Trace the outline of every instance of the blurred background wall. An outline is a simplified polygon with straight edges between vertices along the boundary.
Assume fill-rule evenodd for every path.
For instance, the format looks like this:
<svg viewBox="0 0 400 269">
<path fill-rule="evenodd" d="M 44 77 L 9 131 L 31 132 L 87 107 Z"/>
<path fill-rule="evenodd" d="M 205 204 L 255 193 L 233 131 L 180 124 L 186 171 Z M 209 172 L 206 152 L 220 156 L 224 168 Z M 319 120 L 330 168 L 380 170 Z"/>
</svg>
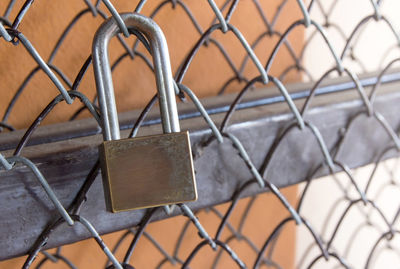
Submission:
<svg viewBox="0 0 400 269">
<path fill-rule="evenodd" d="M 79 0 L 67 1 L 50 1 L 36 0 L 20 26 L 21 31 L 25 33 L 38 51 L 46 60 L 61 33 L 76 14 L 86 7 L 84 1 Z M 155 93 L 155 81 L 151 72 L 144 62 L 126 60 L 118 66 L 113 74 L 119 111 L 125 111 L 143 107 Z M 184 81 L 199 97 L 214 96 L 233 73 L 216 46 L 210 45 L 201 49 Z M 170 52 L 173 73 L 177 69 L 179 64 L 198 39 L 199 34 L 180 6 L 174 7 L 170 3 L 154 19 L 161 26 L 166 36 Z M 91 51 L 91 45 L 94 33 L 102 21 L 100 17 L 93 17 L 89 12 L 76 25 L 61 47 L 58 55 L 63 57 L 55 57 L 54 62 L 70 79 L 74 78 Z M 23 80 L 36 65 L 23 47 L 2 43 L 0 47 L 0 113 L 3 114 L 8 104 Z M 57 93 L 57 90 L 42 72 L 37 72 L 16 104 L 8 122 L 17 128 L 26 128 Z M 257 201 L 256 208 L 249 220 L 253 224 L 246 227 L 246 231 L 255 243 L 260 247 L 269 233 L 286 215 L 274 196 L 267 194 Z M 257 14 L 256 7 L 248 0 L 239 2 L 238 12 L 234 14 L 232 21 L 251 44 L 267 28 Z M 63 247 L 63 253 L 80 268 L 97 268 L 105 264 L 105 257 L 93 240 L 86 241 Z M 148 232 L 162 244 L 172 246 L 177 237 L 177 227 L 183 227 L 184 219 L 179 217 L 149 225 Z M 294 227 L 290 226 L 278 244 L 275 256 L 285 268 L 292 268 L 294 262 L 295 238 Z M 136 268 L 153 268 L 161 256 L 148 241 L 144 240 L 139 244 L 132 261 Z M 222 43 L 236 65 L 240 64 L 246 52 L 233 35 L 217 32 L 212 35 Z M 208 28 L 214 17 L 214 13 L 204 1 L 184 1 L 188 6 L 204 31 Z M 278 17 L 275 27 L 278 32 L 282 32 L 295 20 L 302 17 L 296 1 L 289 1 L 281 12 L 286 15 Z M 45 120 L 45 124 L 66 121 L 75 109 L 61 103 Z M 271 36 L 263 39 L 255 51 L 264 64 L 278 40 L 278 36 Z M 281 49 L 270 73 L 277 75 L 294 62 L 287 50 Z M 80 87 L 80 91 L 92 98 L 95 94 L 93 72 L 91 66 Z M 209 231 L 215 231 L 221 219 L 210 213 L 202 213 L 198 216 Z M 262 1 L 261 5 L 269 19 L 273 18 L 282 1 Z M 119 12 L 131 12 L 137 4 L 137 0 L 113 1 Z M 299 53 L 304 37 L 304 29 L 297 29 L 290 37 L 295 51 Z M 193 229 L 183 249 L 182 257 L 189 255 L 189 251 L 201 240 Z M 111 43 L 109 54 L 112 63 L 124 50 L 121 45 L 115 38 Z M 26 258 L 22 257 L 7 261 L 0 262 L 0 268 L 20 268 Z M 234 244 L 236 252 L 248 253 L 244 261 L 254 260 L 254 252 L 245 244 Z M 297 195 L 296 186 L 282 191 L 293 205 Z M 193 268 L 209 268 L 211 260 L 202 258 L 194 261 Z M 104 236 L 105 243 L 112 246 L 121 235 L 121 232 Z M 160 1 L 148 1 L 142 13 L 148 15 Z M 301 75 L 296 72 L 290 72 L 286 77 L 286 81 L 300 81 Z M 233 83 L 228 87 L 227 92 L 239 91 L 246 83 Z M 24 1 L 18 0 L 9 18 L 14 18 Z M 257 74 L 256 68 L 250 62 L 245 69 L 245 74 Z M 66 268 L 60 263 L 59 267 L 48 263 L 44 268 Z M 5 10 L 8 1 L 0 1 L 0 10 Z M 227 258 L 223 268 L 232 268 L 231 261 Z M 239 213 L 233 216 L 232 223 L 239 222 Z M 228 207 L 222 204 L 218 209 L 223 213 Z M 202 257 L 215 254 L 210 249 Z M 239 204 L 243 209 L 246 204 L 246 199 Z M 140 44 L 139 52 L 147 53 Z M 132 45 L 134 38 L 130 37 L 127 42 Z M 216 3 L 220 6 L 225 2 L 220 0 Z M 122 249 L 129 243 L 127 240 Z M 82 117 L 89 116 L 83 113 Z M 261 211 L 265 213 L 256 214 Z"/>
<path fill-rule="evenodd" d="M 305 217 L 310 219 L 310 223 L 322 236 L 323 240 L 327 242 L 334 231 L 339 220 L 349 204 L 345 197 L 344 190 L 348 191 L 347 196 L 353 199 L 357 196 L 347 177 L 342 172 L 334 177 L 325 177 L 312 183 L 309 190 L 308 197 L 305 201 L 302 213 Z M 338 234 L 333 242 L 333 248 L 343 255 L 353 268 L 363 268 L 372 248 L 387 227 L 378 212 L 369 205 L 366 209 L 361 206 L 356 206 L 351 209 L 340 227 Z M 357 73 L 374 72 L 381 70 L 394 59 L 399 58 L 399 49 L 396 38 L 391 30 L 385 22 L 372 19 L 365 24 L 355 37 L 353 49 L 349 50 L 343 62 L 345 66 Z M 344 49 L 347 39 L 358 24 L 368 16 L 375 13 L 370 1 L 341 1 L 327 0 L 323 2 L 324 9 L 319 4 L 312 12 L 312 18 L 323 23 L 327 14 L 330 26 L 325 28 L 334 48 L 340 52 Z M 389 160 L 379 165 L 368 195 L 391 221 L 396 214 L 400 200 L 395 181 L 399 178 L 398 167 L 398 160 Z M 304 65 L 317 79 L 334 64 L 333 58 L 324 57 L 322 61 L 320 56 L 330 54 L 329 50 L 323 43 L 321 36 L 313 35 L 313 29 L 307 29 L 305 33 L 305 39 L 308 44 L 304 59 Z M 388 243 L 380 243 L 381 249 L 371 262 L 370 268 L 399 268 L 399 256 L 395 249 L 400 245 L 400 241 L 396 238 Z M 311 247 L 310 237 L 304 229 L 299 229 L 295 231 L 297 236 L 296 253 L 296 263 L 302 268 L 321 252 L 315 248 L 315 244 Z M 397 33 L 400 28 L 399 12 L 400 8 L 400 1 L 387 0 L 382 2 L 380 9 L 382 15 L 389 20 Z M 365 187 L 374 168 L 374 164 L 354 170 L 354 176 L 361 188 Z M 332 260 L 329 262 L 321 261 L 312 268 L 338 268 L 337 262 Z M 303 190 L 306 184 L 300 184 L 299 191 Z M 331 77 L 336 77 L 337 73 L 333 73 Z M 398 68 L 398 63 L 393 66 Z"/>
</svg>

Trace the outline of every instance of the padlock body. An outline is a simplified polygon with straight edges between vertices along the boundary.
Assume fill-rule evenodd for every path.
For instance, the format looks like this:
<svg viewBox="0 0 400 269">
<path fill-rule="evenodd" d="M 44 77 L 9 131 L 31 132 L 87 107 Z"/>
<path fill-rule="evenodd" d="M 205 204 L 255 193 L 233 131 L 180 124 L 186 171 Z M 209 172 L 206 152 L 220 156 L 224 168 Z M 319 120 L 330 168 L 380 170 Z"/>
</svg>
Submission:
<svg viewBox="0 0 400 269">
<path fill-rule="evenodd" d="M 132 138 L 110 141 L 105 141 L 100 147 L 100 159 L 105 197 L 107 211 L 117 212 L 193 201 L 197 199 L 197 195 L 193 164 L 190 142 L 188 132 L 180 132 L 158 135 Z"/>
</svg>

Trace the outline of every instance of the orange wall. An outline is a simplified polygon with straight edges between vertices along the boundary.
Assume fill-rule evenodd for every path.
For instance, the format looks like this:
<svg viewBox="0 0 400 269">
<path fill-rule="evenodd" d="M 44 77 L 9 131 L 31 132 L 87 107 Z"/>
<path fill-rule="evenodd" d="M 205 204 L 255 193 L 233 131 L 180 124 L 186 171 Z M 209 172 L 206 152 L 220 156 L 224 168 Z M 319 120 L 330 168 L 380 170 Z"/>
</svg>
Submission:
<svg viewBox="0 0 400 269">
<path fill-rule="evenodd" d="M 75 14 L 84 8 L 84 1 L 44 1 L 36 0 L 34 4 L 19 28 L 30 40 L 45 60 L 48 56 L 58 37 Z M 154 94 L 155 84 L 151 73 L 140 60 L 131 61 L 126 60 L 116 70 L 114 77 L 118 106 L 121 111 L 143 107 Z M 215 46 L 201 49 L 183 82 L 199 96 L 209 96 L 215 94 L 232 73 Z M 24 78 L 36 64 L 21 45 L 16 46 L 0 41 L 0 115 L 3 111 Z M 61 48 L 54 62 L 72 81 L 75 76 L 91 51 L 91 41 L 95 30 L 101 22 L 101 18 L 93 18 L 89 13 L 78 24 Z M 182 9 L 174 10 L 168 6 L 156 18 L 166 35 L 170 50 L 173 69 L 174 72 L 188 51 L 200 36 L 183 13 Z M 46 76 L 40 72 L 31 82 L 17 103 L 10 118 L 10 123 L 19 128 L 27 127 L 39 113 L 58 92 Z M 247 231 L 250 237 L 260 246 L 276 224 L 286 216 L 280 205 L 272 195 L 261 195 L 250 217 L 252 223 Z M 249 41 L 253 41 L 265 28 L 250 0 L 241 0 L 232 21 Z M 81 268 L 91 268 L 103 265 L 104 256 L 92 239 L 65 248 L 62 252 Z M 176 227 L 181 227 L 184 221 L 183 216 L 150 225 L 148 231 L 162 243 L 169 245 L 176 240 Z M 279 245 L 276 254 L 284 268 L 292 268 L 294 260 L 294 227 L 289 227 L 283 241 Z M 151 262 L 155 260 L 158 253 L 143 239 L 133 257 L 133 262 L 136 268 L 149 268 Z M 230 34 L 214 33 L 214 37 L 223 43 L 236 65 L 239 65 L 245 53 L 239 42 Z M 214 16 L 205 1 L 185 1 L 205 31 Z M 295 1 L 290 1 L 283 11 L 285 15 L 280 17 L 276 27 L 281 32 L 296 18 L 301 17 Z M 65 121 L 79 106 L 75 104 L 71 106 L 60 105 L 49 116 L 45 123 Z M 273 66 L 272 74 L 278 74 L 292 62 L 285 48 L 279 54 Z M 277 37 L 263 41 L 255 51 L 264 64 L 276 41 Z M 79 89 L 91 98 L 95 95 L 93 72 L 90 68 Z M 215 231 L 219 220 L 203 213 L 198 217 L 208 230 Z M 234 248 L 245 260 L 254 260 L 254 255 L 246 246 L 232 244 Z M 132 11 L 137 1 L 115 1 L 118 11 Z M 201 252 L 205 255 L 195 260 L 193 268 L 202 268 L 209 267 L 209 259 L 203 258 L 211 255 L 207 251 Z M 272 17 L 280 1 L 263 1 L 267 16 Z M 123 51 L 119 43 L 114 39 L 111 44 L 110 55 L 111 59 L 116 59 Z M 0 268 L 19 268 L 24 258 L 20 258 L 0 263 Z M 295 41 L 295 49 L 299 51 L 303 38 L 303 30 L 293 32 L 290 38 Z M 189 239 L 183 252 L 186 256 L 199 239 L 196 233 L 192 231 L 193 237 Z M 296 196 L 296 188 L 289 188 L 283 193 L 294 203 Z M 121 233 L 104 236 L 111 247 Z M 142 12 L 148 15 L 158 1 L 150 1 Z M 246 69 L 246 74 L 258 74 L 251 62 Z M 235 84 L 228 91 L 235 91 L 244 86 Z M 15 16 L 16 9 L 22 5 L 22 1 L 18 1 L 11 17 Z M 1 1 L 0 10 L 4 10 L 7 1 Z M 291 74 L 290 79 L 294 80 L 299 79 L 298 74 Z M 226 259 L 223 268 L 229 268 L 230 261 Z M 228 207 L 223 205 L 219 207 L 222 212 Z M 59 268 L 52 265 L 44 268 Z M 239 207 L 246 205 L 243 200 Z M 217 1 L 220 7 L 223 1 Z M 128 42 L 133 43 L 131 37 Z"/>
</svg>

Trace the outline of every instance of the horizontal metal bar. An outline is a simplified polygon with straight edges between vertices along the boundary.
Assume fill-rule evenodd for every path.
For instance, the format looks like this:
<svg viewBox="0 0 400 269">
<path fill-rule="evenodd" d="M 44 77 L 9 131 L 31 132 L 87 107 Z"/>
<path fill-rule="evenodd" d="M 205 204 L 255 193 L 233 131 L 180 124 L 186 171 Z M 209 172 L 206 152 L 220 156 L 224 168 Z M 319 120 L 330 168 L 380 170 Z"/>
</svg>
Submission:
<svg viewBox="0 0 400 269">
<path fill-rule="evenodd" d="M 35 163 L 46 179 L 63 205 L 68 208 L 98 157 L 97 147 L 102 140 L 101 135 L 89 135 L 92 130 L 97 128 L 94 120 L 88 119 L 58 125 L 39 127 L 36 138 L 37 145 L 26 147 L 22 152 L 22 156 L 27 157 Z M 0 170 L 0 259 L 5 259 L 27 253 L 46 226 L 58 217 L 57 212 L 28 168 L 20 165 L 9 171 Z M 195 166 L 199 197 L 198 201 L 187 204 L 194 210 L 229 201 L 237 188 L 253 177 L 246 165 L 227 138 L 221 145 L 215 140 L 205 147 L 200 146 L 211 136 L 211 132 L 203 119 L 198 117 L 181 120 L 182 130 L 189 130 L 195 157 Z M 240 140 L 256 168 L 261 167 L 272 144 L 283 129 L 294 120 L 286 103 L 271 102 L 267 105 L 243 109 L 236 112 L 227 131 Z M 278 148 L 273 157 L 266 179 L 279 187 L 283 187 L 304 181 L 312 169 L 321 164 L 323 157 L 317 142 L 310 132 L 295 129 Z M 307 112 L 306 120 L 313 123 L 319 130 L 329 149 L 334 149 L 342 134 L 341 130 L 348 125 L 350 119 L 364 109 L 356 91 L 349 90 L 337 94 L 320 96 L 313 100 L 313 107 Z M 380 152 L 390 144 L 390 138 L 373 120 L 365 116 L 361 125 L 352 129 L 347 142 L 349 147 L 338 154 L 338 158 L 351 167 L 356 167 L 373 162 L 377 152 Z M 90 189 L 80 215 L 89 220 L 100 234 L 107 233 L 137 225 L 145 213 L 141 210 L 113 214 L 106 212 L 101 181 L 98 177 Z M 375 109 L 381 113 L 396 131 L 400 123 L 400 117 L 397 110 L 400 100 L 399 83 L 387 83 L 379 89 L 379 94 L 374 104 Z M 70 243 L 90 237 L 89 233 L 79 226 L 69 227 L 65 224 L 59 227 L 51 236 L 45 248 L 49 248 Z M 18 131 L 0 135 L 0 144 L 6 144 L 9 150 L 0 152 L 7 157 L 12 155 L 12 148 L 24 132 Z M 277 89 L 271 88 L 263 90 L 255 90 L 247 96 L 245 102 L 276 96 Z M 222 107 L 231 103 L 234 96 L 224 96 L 202 100 L 206 107 Z M 76 134 L 78 129 L 81 137 L 49 143 L 44 138 L 53 136 L 59 139 L 67 131 L 68 136 Z M 140 129 L 139 135 L 160 133 L 161 127 L 157 125 L 148 125 Z M 267 191 L 255 184 L 244 193 L 250 195 Z M 137 117 L 139 112 L 124 113 L 122 121 L 131 122 Z M 185 113 L 193 112 L 192 104 L 179 104 L 179 110 Z M 224 113 L 212 114 L 212 119 L 218 126 L 224 118 Z M 292 93 L 304 91 L 310 84 L 290 89 Z M 164 212 L 160 210 L 153 220 L 167 218 Z M 315 177 L 329 173 L 327 169 L 322 169 Z M 300 107 L 305 99 L 298 99 L 295 103 Z M 154 112 L 149 118 L 154 119 L 158 115 Z M 126 136 L 129 130 L 121 133 Z M 351 150 L 353 146 L 360 150 Z"/>
<path fill-rule="evenodd" d="M 239 110 L 278 103 L 285 102 L 285 98 L 281 95 L 273 95 L 275 96 L 270 96 L 253 100 L 248 100 L 244 101 L 237 106 L 236 110 Z M 315 93 L 316 96 L 327 94 L 340 92 L 354 89 L 355 85 L 354 81 L 346 81 L 322 86 L 317 89 Z M 400 73 L 396 72 L 396 73 L 387 74 L 382 76 L 381 82 L 382 84 L 400 81 Z M 294 100 L 304 99 L 309 96 L 311 89 L 307 88 L 306 90 L 299 90 L 294 92 L 289 95 Z M 228 112 L 230 105 L 225 105 L 206 109 L 207 113 L 210 115 Z M 368 87 L 376 84 L 378 79 L 374 73 L 373 75 L 360 80 L 360 84 L 364 87 Z M 186 113 L 179 115 L 180 120 L 188 119 L 201 116 L 200 112 L 196 112 Z M 143 126 L 156 124 L 160 124 L 161 120 L 160 118 L 156 118 L 158 119 L 148 120 L 143 122 Z M 127 129 L 132 128 L 132 125 L 125 125 L 120 128 Z"/>
<path fill-rule="evenodd" d="M 102 131 L 94 120 L 90 119 L 66 123 L 54 124 L 36 131 L 29 141 L 28 145 L 35 145 L 94 135 L 98 134 Z M 262 94 L 254 94 L 246 96 L 238 106 L 236 110 L 240 110 L 278 103 L 285 102 L 284 97 L 276 90 L 258 92 Z M 226 113 L 229 109 L 230 105 L 236 96 L 235 94 L 229 94 L 222 96 L 202 99 L 208 115 L 212 115 Z M 322 84 L 315 92 L 316 96 L 340 92 L 353 89 L 355 85 L 353 81 L 347 81 L 342 78 L 328 80 Z M 11 133 L 0 135 L 0 151 L 8 150 L 16 147 L 25 130 L 22 130 Z M 313 83 L 297 83 L 291 85 L 288 90 L 292 99 L 297 100 L 306 98 L 310 93 Z M 134 121 L 138 116 L 141 111 L 131 111 L 120 114 L 120 130 L 132 129 Z M 180 104 L 179 120 L 183 120 L 195 118 L 201 116 L 200 112 L 191 104 Z M 377 80 L 377 73 L 364 74 L 360 79 L 360 84 L 364 87 L 368 87 L 376 84 Z M 395 70 L 390 73 L 383 75 L 381 79 L 381 84 L 391 83 L 400 81 L 400 74 L 399 70 Z M 142 126 L 148 126 L 162 123 L 157 108 L 144 121 Z"/>
</svg>

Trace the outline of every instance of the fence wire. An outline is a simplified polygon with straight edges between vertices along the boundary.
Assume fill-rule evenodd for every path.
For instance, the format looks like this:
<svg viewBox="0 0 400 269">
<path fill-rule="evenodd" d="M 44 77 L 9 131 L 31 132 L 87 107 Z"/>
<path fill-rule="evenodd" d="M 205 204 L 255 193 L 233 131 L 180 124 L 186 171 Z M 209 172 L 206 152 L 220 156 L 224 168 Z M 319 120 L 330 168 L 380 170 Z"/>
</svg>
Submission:
<svg viewBox="0 0 400 269">
<path fill-rule="evenodd" d="M 258 0 L 245 1 L 229 0 L 217 3 L 212 0 L 202 1 L 203 9 L 212 14 L 213 19 L 205 30 L 190 8 L 189 1 L 177 0 L 158 1 L 154 10 L 146 10 L 147 0 L 142 0 L 130 10 L 155 18 L 164 9 L 169 8 L 172 16 L 186 16 L 193 25 L 197 40 L 179 64 L 174 76 L 177 95 L 183 102 L 193 102 L 212 130 L 212 136 L 209 141 L 232 144 L 252 175 L 252 179 L 238 187 L 227 207 L 223 208 L 216 206 L 193 212 L 186 204 L 178 204 L 173 210 L 187 219 L 178 233 L 177 241 L 166 247 L 149 233 L 147 227 L 156 211 L 163 208 L 149 209 L 139 225 L 124 232 L 114 246 L 107 246 L 95 229 L 95 223 L 90 223 L 81 213 L 81 208 L 85 206 L 85 197 L 100 169 L 98 162 L 92 168 L 72 205 L 67 206 L 62 204 L 35 164 L 23 155 L 23 149 L 37 128 L 59 103 L 82 103 L 81 107 L 71 113 L 71 121 L 87 110 L 99 122 L 100 117 L 96 97 L 89 98 L 79 87 L 92 63 L 90 54 L 72 79 L 55 64 L 56 57 L 62 57 L 60 49 L 76 24 L 86 16 L 106 18 L 111 15 L 117 22 L 122 34 L 117 38 L 124 51 L 112 65 L 114 71 L 124 60 L 143 61 L 152 70 L 151 56 L 141 49 L 140 37 L 131 44 L 126 39 L 130 34 L 120 17 L 118 11 L 110 0 L 96 1 L 84 0 L 85 8 L 81 10 L 65 28 L 47 59 L 36 50 L 29 33 L 20 30 L 20 26 L 35 6 L 34 0 L 26 0 L 20 8 L 16 0 L 10 0 L 0 18 L 0 46 L 24 47 L 37 65 L 20 84 L 4 111 L 0 124 L 1 132 L 11 132 L 18 129 L 10 120 L 17 102 L 36 74 L 42 70 L 59 92 L 35 119 L 21 139 L 12 156 L 0 155 L 0 163 L 3 170 L 11 170 L 19 163 L 31 169 L 59 213 L 54 220 L 42 233 L 29 252 L 23 268 L 39 268 L 48 263 L 63 263 L 70 268 L 76 268 L 72 261 L 63 254 L 63 246 L 51 251 L 42 250 L 48 239 L 56 229 L 71 229 L 65 223 L 70 226 L 83 225 L 95 240 L 108 259 L 107 268 L 132 268 L 136 246 L 143 240 L 147 240 L 162 257 L 155 268 L 165 268 L 168 264 L 188 269 L 195 259 L 199 259 L 206 247 L 216 254 L 200 259 L 210 259 L 212 268 L 227 268 L 226 257 L 240 268 L 282 268 L 281 261 L 274 256 L 279 240 L 284 237 L 286 227 L 294 223 L 299 231 L 304 231 L 300 244 L 305 246 L 301 254 L 297 253 L 296 268 L 310 268 L 320 266 L 324 268 L 380 268 L 377 261 L 389 252 L 397 256 L 397 264 L 391 263 L 394 269 L 400 264 L 400 247 L 398 243 L 400 206 L 393 206 L 396 200 L 389 205 L 397 210 L 387 213 L 387 204 L 379 203 L 388 189 L 398 195 L 399 187 L 396 160 L 381 162 L 387 152 L 400 150 L 400 142 L 396 126 L 390 126 L 385 119 L 374 107 L 374 100 L 381 84 L 381 78 L 399 62 L 398 51 L 400 40 L 397 22 L 385 15 L 384 8 L 386 1 L 360 0 L 360 4 L 369 3 L 361 20 L 350 28 L 333 18 L 339 13 L 351 14 L 352 10 L 340 10 L 346 0 L 323 1 L 281 0 L 275 10 L 265 10 Z M 346 130 L 340 130 L 344 138 L 351 130 L 352 123 L 364 116 L 372 117 L 391 139 L 386 149 L 378 153 L 369 174 L 349 167 L 338 160 L 337 155 L 345 139 L 340 140 L 335 149 L 328 149 L 318 128 L 307 119 L 307 111 L 322 82 L 333 75 L 349 78 L 354 84 L 362 104 L 359 115 L 351 119 Z M 229 122 L 245 94 L 257 87 L 269 84 L 276 85 L 294 116 L 266 155 L 267 159 L 262 167 L 256 167 L 241 141 L 229 131 Z M 309 178 L 300 188 L 300 199 L 292 205 L 283 193 L 268 180 L 267 172 L 273 169 L 269 164 L 280 142 L 291 132 L 298 129 L 307 130 L 317 141 L 323 156 L 319 168 L 310 167 Z M 201 48 L 209 49 L 213 45 L 226 62 L 232 76 L 217 90 L 218 94 L 224 94 L 233 83 L 240 90 L 220 126 L 216 126 L 196 96 L 196 84 L 191 85 L 185 84 L 184 80 Z M 288 215 L 268 234 L 261 232 L 264 242 L 261 246 L 245 234 L 245 227 L 255 205 L 262 195 L 246 198 L 237 226 L 232 224 L 230 218 L 236 211 L 243 192 L 256 183 L 262 188 L 267 187 L 283 206 Z M 387 45 L 387 50 L 379 52 L 380 58 L 372 69 L 367 66 L 368 57 L 360 57 L 357 50 L 366 43 L 365 36 L 374 39 L 376 34 L 369 34 L 371 21 L 383 24 L 392 35 L 392 43 Z M 245 5 L 251 5 L 253 9 L 252 19 L 261 20 L 264 26 L 254 40 L 247 40 L 245 31 L 232 23 L 235 15 Z M 296 107 L 287 89 L 289 73 L 294 73 L 304 80 L 313 82 L 314 87 L 301 108 Z M 326 198 L 317 195 L 311 190 L 322 183 L 331 185 L 337 197 L 330 207 L 325 204 L 322 228 L 318 230 L 313 223 L 314 216 L 308 212 L 317 212 L 319 202 L 308 202 Z M 245 54 L 239 65 L 232 58 L 231 54 L 218 39 L 229 34 L 240 43 Z M 321 63 L 316 69 L 308 68 L 306 63 L 310 48 L 319 37 L 319 45 L 327 49 L 317 57 Z M 277 23 L 289 11 L 285 7 L 295 1 L 301 18 L 293 18 L 286 29 L 278 29 Z M 379 71 L 378 78 L 368 95 L 357 75 L 368 71 Z M 338 245 L 335 241 L 344 233 L 342 227 L 353 211 L 357 211 L 363 221 L 350 225 L 352 232 L 342 236 L 346 239 Z M 200 239 L 187 254 L 182 255 L 182 244 L 188 237 L 190 226 L 196 230 Z M 284 69 L 272 74 L 271 69 L 282 49 L 288 52 L 290 62 Z M 290 35 L 298 28 L 306 28 L 306 37 L 300 50 L 295 49 Z M 135 136 L 151 108 L 156 102 L 155 95 L 147 105 L 132 129 L 130 136 Z M 354 247 L 358 241 L 362 242 L 360 234 L 366 226 L 375 232 L 375 238 L 371 245 L 362 244 L 361 248 Z M 261 51 L 264 39 L 274 46 L 268 56 L 261 59 L 255 51 Z M 198 217 L 203 214 L 211 215 L 218 220 L 217 228 L 211 228 Z M 252 261 L 245 259 L 235 246 L 237 242 L 245 244 L 250 250 Z M 311 178 L 321 169 L 328 169 L 331 175 L 328 179 L 317 181 Z M 353 260 L 354 252 L 368 251 L 362 260 Z M 245 72 L 248 65 L 255 65 L 254 72 Z M 386 173 L 385 177 L 377 176 L 379 169 Z M 11 91 L 5 84 L 1 91 Z M 211 142 L 196 147 L 210 147 Z M 373 56 L 374 48 L 370 48 L 369 57 Z M 39 253 L 41 258 L 33 262 Z M 8 55 L 0 55 L 4 60 Z"/>
</svg>

